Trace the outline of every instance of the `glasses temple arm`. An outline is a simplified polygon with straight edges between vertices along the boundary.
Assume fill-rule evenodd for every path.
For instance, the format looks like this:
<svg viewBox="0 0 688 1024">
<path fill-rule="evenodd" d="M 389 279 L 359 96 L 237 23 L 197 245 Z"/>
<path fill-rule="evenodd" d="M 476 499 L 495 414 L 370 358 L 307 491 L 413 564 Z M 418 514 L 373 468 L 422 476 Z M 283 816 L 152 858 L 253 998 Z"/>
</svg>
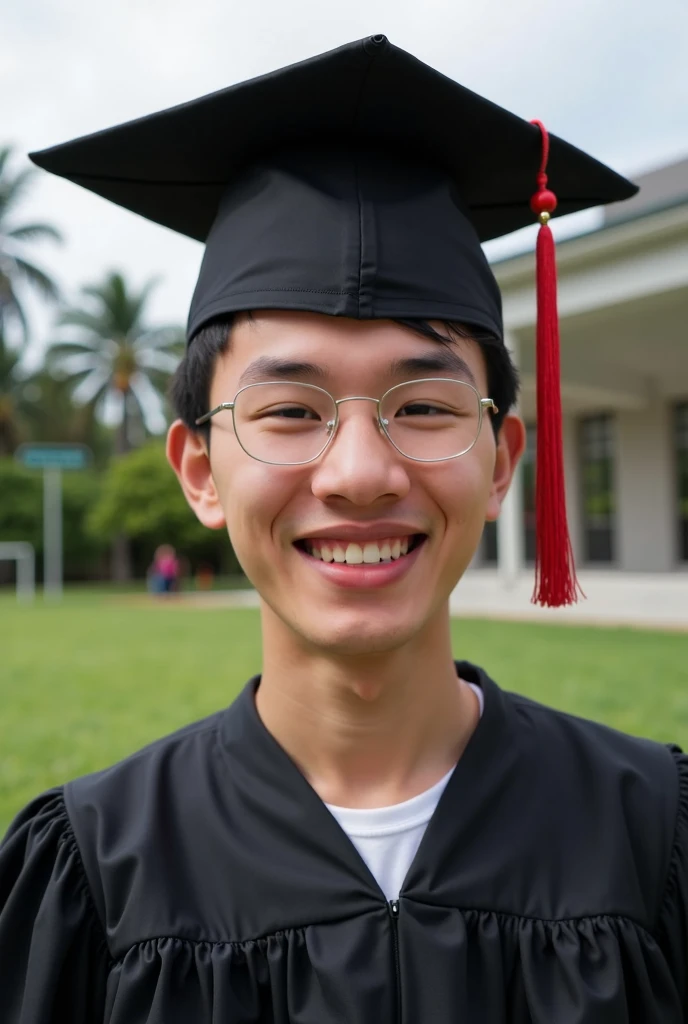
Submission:
<svg viewBox="0 0 688 1024">
<path fill-rule="evenodd" d="M 206 422 L 214 415 L 220 411 L 227 410 L 233 410 L 235 402 L 228 402 L 226 403 L 222 403 L 202 416 L 197 418 L 195 421 L 195 425 L 200 426 Z"/>
</svg>

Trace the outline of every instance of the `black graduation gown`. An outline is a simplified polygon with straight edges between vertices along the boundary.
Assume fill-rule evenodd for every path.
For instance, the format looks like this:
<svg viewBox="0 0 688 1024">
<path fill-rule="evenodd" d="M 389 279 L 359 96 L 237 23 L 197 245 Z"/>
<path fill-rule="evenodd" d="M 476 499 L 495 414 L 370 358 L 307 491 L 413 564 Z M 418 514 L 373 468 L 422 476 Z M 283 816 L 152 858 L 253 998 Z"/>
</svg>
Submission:
<svg viewBox="0 0 688 1024">
<path fill-rule="evenodd" d="M 297 768 L 262 725 L 253 700 L 258 679 L 251 680 L 231 707 L 154 744 L 114 767 L 44 794 L 15 819 L 0 853 L 0 1018 L 4 1024 L 288 1024 L 623 1024 L 679 1024 L 686 1021 L 686 913 L 688 849 L 688 760 L 676 749 L 636 739 L 505 693 L 478 668 L 459 662 L 460 674 L 484 688 L 485 712 L 435 811 L 396 904 L 389 904 L 348 838 Z"/>
</svg>

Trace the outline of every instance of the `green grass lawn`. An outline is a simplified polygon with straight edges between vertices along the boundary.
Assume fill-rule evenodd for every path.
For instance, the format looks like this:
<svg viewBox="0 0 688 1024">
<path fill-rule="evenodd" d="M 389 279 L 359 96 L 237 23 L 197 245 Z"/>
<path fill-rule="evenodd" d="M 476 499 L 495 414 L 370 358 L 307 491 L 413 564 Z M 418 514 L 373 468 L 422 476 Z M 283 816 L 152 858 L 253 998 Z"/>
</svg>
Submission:
<svg viewBox="0 0 688 1024">
<path fill-rule="evenodd" d="M 60 607 L 37 601 L 34 607 L 18 607 L 10 595 L 0 597 L 0 836 L 13 815 L 38 792 L 77 775 L 106 766 L 153 739 L 230 703 L 249 676 L 260 670 L 259 620 L 257 611 L 145 605 L 140 596 L 131 606 L 110 599 L 100 591 L 79 591 L 67 595 Z M 688 747 L 688 634 L 456 620 L 453 627 L 455 655 L 482 664 L 505 689 L 515 690 L 552 705 L 608 723 L 623 730 Z"/>
</svg>

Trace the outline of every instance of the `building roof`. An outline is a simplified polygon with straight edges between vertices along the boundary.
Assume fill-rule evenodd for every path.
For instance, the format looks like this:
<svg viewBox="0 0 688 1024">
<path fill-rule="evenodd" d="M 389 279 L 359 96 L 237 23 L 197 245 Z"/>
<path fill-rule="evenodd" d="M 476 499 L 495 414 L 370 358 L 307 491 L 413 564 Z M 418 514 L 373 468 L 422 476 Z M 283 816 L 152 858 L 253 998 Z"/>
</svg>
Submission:
<svg viewBox="0 0 688 1024">
<path fill-rule="evenodd" d="M 688 201 L 688 157 L 635 177 L 635 181 L 640 187 L 639 194 L 624 202 L 612 204 L 604 208 L 604 219 L 602 227 L 632 219 L 640 215 L 676 205 L 682 201 Z"/>
<path fill-rule="evenodd" d="M 688 205 L 688 157 L 632 178 L 640 187 L 639 193 L 631 199 L 599 208 L 601 219 L 597 225 L 557 240 L 557 249 L 586 238 L 592 238 L 609 229 L 640 221 L 660 213 Z M 517 265 L 518 261 L 534 251 L 536 235 L 534 231 L 532 238 L 519 249 L 504 256 L 497 256 L 488 260 L 492 266 L 501 268 L 511 264 Z"/>
</svg>

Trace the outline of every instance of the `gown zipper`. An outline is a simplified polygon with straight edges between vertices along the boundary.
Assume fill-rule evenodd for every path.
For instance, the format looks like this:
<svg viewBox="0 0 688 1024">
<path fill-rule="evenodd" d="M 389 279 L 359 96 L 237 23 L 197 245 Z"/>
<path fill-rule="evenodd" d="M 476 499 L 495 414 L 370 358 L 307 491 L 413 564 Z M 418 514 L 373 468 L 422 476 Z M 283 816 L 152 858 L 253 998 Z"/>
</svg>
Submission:
<svg viewBox="0 0 688 1024">
<path fill-rule="evenodd" d="M 396 1002 L 396 1020 L 401 1023 L 401 988 L 400 965 L 399 950 L 398 929 L 399 907 L 399 900 L 393 900 L 388 902 L 388 907 L 391 918 L 395 969 L 396 979 L 396 989 L 397 993 Z"/>
</svg>

